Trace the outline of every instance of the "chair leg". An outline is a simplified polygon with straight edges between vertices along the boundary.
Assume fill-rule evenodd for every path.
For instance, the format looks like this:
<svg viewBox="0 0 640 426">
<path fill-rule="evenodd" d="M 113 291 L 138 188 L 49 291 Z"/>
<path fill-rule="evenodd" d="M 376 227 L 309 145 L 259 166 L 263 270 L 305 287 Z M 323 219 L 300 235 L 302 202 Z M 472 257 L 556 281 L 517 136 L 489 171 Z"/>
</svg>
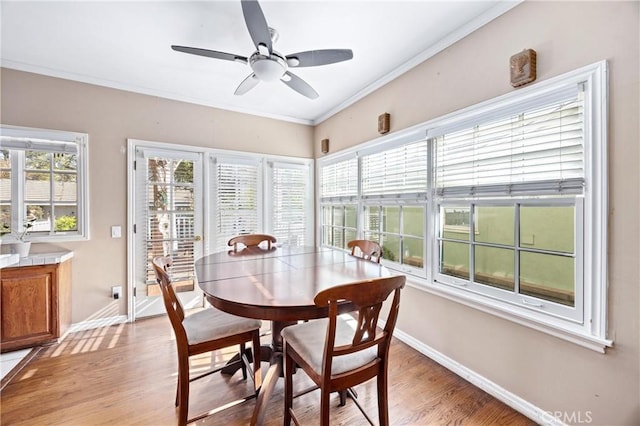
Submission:
<svg viewBox="0 0 640 426">
<path fill-rule="evenodd" d="M 240 358 L 240 362 L 243 378 L 245 381 L 247 378 L 247 369 L 242 357 L 246 354 L 245 353 L 246 347 L 244 343 L 240 343 L 240 352 L 239 354 Z"/>
<path fill-rule="evenodd" d="M 378 410 L 379 414 L 379 426 L 388 426 L 389 424 L 388 402 L 387 385 L 387 373 L 386 368 L 382 368 L 377 377 Z"/>
<path fill-rule="evenodd" d="M 187 355 L 179 355 L 178 378 L 179 406 L 179 425 L 187 425 L 188 414 L 189 384 L 189 359 Z"/>
<path fill-rule="evenodd" d="M 180 396 L 180 371 L 178 371 L 178 379 L 176 384 L 176 388 L 175 405 L 177 407 L 179 406 Z"/>
<path fill-rule="evenodd" d="M 293 378 L 294 362 L 292 358 L 286 354 L 286 346 L 285 348 L 285 382 L 284 386 L 285 390 L 284 418 L 284 426 L 289 426 L 292 419 L 290 411 L 292 409 L 293 393 Z"/>
<path fill-rule="evenodd" d="M 262 384 L 261 363 L 261 353 L 260 334 L 259 330 L 253 333 L 252 347 L 253 351 L 253 365 L 254 383 L 254 387 L 256 394 L 257 394 Z"/>
<path fill-rule="evenodd" d="M 320 422 L 321 426 L 329 426 L 330 410 L 330 392 L 321 387 L 320 391 L 321 393 L 321 418 Z"/>
</svg>

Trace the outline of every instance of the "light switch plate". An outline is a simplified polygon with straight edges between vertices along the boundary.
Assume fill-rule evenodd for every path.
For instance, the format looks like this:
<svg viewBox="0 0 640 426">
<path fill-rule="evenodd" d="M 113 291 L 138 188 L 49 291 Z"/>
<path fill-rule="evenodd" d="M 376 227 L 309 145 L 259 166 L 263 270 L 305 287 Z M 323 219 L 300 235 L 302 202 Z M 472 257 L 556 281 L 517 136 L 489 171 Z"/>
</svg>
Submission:
<svg viewBox="0 0 640 426">
<path fill-rule="evenodd" d="M 111 226 L 111 237 L 114 238 L 121 238 L 121 226 Z"/>
</svg>

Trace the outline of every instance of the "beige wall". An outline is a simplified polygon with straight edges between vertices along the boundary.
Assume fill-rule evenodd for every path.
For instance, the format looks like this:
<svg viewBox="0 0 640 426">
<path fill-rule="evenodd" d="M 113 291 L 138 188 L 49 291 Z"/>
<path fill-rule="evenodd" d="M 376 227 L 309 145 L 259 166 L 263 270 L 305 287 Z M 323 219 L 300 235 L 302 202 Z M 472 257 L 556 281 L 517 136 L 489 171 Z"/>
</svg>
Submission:
<svg viewBox="0 0 640 426">
<path fill-rule="evenodd" d="M 74 251 L 72 286 L 72 323 L 126 314 L 126 298 L 114 302 L 111 298 L 111 285 L 121 285 L 126 288 L 127 278 L 127 182 L 126 153 L 120 150 L 127 147 L 127 138 L 308 158 L 312 157 L 312 127 L 200 106 L 7 69 L 2 69 L 1 124 L 89 133 L 89 147 L 90 241 L 61 244 L 57 246 L 33 244 L 33 252 L 50 251 L 54 246 Z M 111 225 L 123 225 L 123 238 L 113 240 L 110 236 Z"/>
<path fill-rule="evenodd" d="M 315 127 L 314 146 L 316 156 L 320 156 L 320 139 L 329 138 L 333 152 L 377 137 L 377 116 L 385 111 L 391 113 L 391 130 L 396 131 L 514 90 L 509 83 L 509 57 L 525 48 L 537 50 L 539 81 L 606 59 L 610 64 L 609 187 L 610 204 L 609 233 L 609 331 L 616 344 L 603 355 L 413 288 L 404 290 L 398 325 L 399 329 L 544 410 L 572 412 L 582 411 L 582 420 L 590 410 L 593 425 L 640 425 L 639 329 L 639 216 L 640 182 L 638 165 L 640 160 L 638 119 L 640 90 L 639 41 L 640 2 L 525 2 L 499 18 L 347 109 Z"/>
</svg>

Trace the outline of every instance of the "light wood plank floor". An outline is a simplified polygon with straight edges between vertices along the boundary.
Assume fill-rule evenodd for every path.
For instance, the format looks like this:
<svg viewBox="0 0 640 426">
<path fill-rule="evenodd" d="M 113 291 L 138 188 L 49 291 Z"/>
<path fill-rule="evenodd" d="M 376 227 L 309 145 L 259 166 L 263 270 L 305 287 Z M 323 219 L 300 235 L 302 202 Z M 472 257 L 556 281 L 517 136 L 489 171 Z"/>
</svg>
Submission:
<svg viewBox="0 0 640 426">
<path fill-rule="evenodd" d="M 124 324 L 70 334 L 62 343 L 44 349 L 16 375 L 0 394 L 2 425 L 55 425 L 78 426 L 101 425 L 177 425 L 177 411 L 174 406 L 176 379 L 176 350 L 171 328 L 166 317 L 139 320 L 136 324 Z M 394 338 L 391 350 L 389 380 L 390 418 L 392 425 L 441 425 L 446 424 L 481 425 L 531 425 L 535 423 Z M 239 373 L 230 378 L 216 374 L 192 384 L 190 415 L 195 414 L 236 399 L 250 392 L 250 382 L 244 382 Z M 202 424 L 247 425 L 255 399 L 197 422 Z M 345 407 L 338 407 L 337 395 L 331 411 L 332 425 L 362 425 L 368 424 L 350 400 Z M 294 406 L 304 424 L 318 424 L 319 402 L 318 391 L 294 400 Z M 282 381 L 280 382 L 266 412 L 267 425 L 282 425 Z M 357 388 L 359 399 L 374 419 L 377 415 L 375 381 L 371 381 Z M 303 373 L 294 377 L 294 385 L 302 389 L 310 384 Z M 194 368 L 203 368 L 212 361 L 210 356 L 192 362 Z M 214 361 L 222 362 L 231 354 L 217 354 Z"/>
</svg>

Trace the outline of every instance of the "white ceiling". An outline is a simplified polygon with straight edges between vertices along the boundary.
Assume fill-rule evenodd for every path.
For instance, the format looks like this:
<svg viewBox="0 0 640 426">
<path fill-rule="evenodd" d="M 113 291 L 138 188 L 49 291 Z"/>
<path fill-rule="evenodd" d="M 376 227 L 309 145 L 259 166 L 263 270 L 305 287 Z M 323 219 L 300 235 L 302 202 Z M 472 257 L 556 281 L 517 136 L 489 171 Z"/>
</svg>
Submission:
<svg viewBox="0 0 640 426">
<path fill-rule="evenodd" d="M 248 65 L 176 52 L 169 47 L 174 44 L 232 53 L 247 57 L 256 50 L 245 25 L 240 1 L 113 1 L 109 2 L 9 1 L 1 2 L 1 64 L 5 67 L 258 115 L 309 124 L 320 122 L 515 6 L 519 1 L 260 1 L 268 25 L 280 33 L 274 49 L 285 55 L 306 50 L 342 48 L 352 49 L 355 57 L 349 61 L 319 67 L 290 69 L 314 88 L 321 96 L 311 101 L 280 82 L 262 83 L 243 96 L 235 96 L 234 91 L 241 81 L 251 73 Z"/>
</svg>

